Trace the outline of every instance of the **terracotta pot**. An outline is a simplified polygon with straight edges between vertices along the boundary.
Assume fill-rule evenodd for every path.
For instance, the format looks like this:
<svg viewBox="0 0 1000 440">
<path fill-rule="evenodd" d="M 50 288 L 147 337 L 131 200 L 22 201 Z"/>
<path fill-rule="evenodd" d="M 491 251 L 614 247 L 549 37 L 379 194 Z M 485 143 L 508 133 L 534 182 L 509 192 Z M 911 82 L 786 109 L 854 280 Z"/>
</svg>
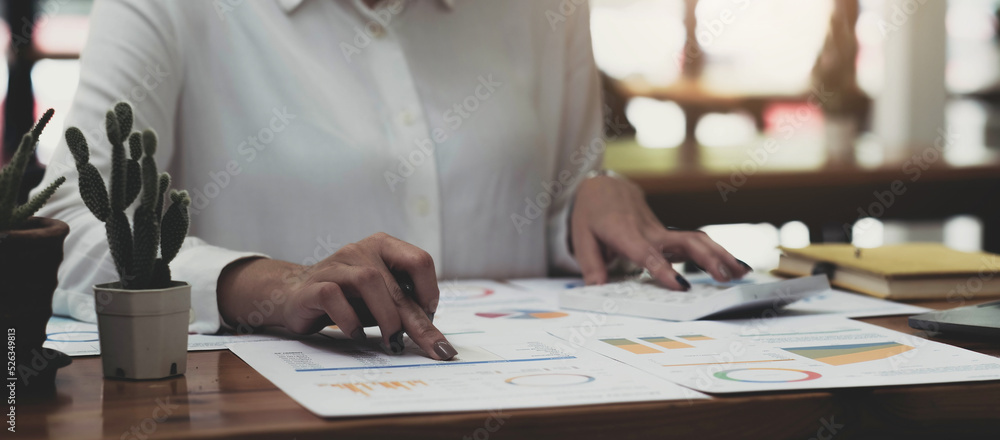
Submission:
<svg viewBox="0 0 1000 440">
<path fill-rule="evenodd" d="M 0 328 L 7 336 L 7 351 L 13 344 L 16 367 L 16 393 L 28 395 L 51 394 L 54 390 L 54 380 L 57 369 L 70 363 L 70 358 L 63 353 L 41 347 L 46 338 L 46 325 L 52 314 L 52 298 L 57 285 L 58 269 L 63 259 L 63 243 L 69 232 L 69 226 L 59 220 L 31 217 L 21 229 L 0 232 L 0 322 Z"/>
<path fill-rule="evenodd" d="M 184 374 L 186 369 L 188 326 L 191 321 L 191 311 L 190 284 L 174 281 L 168 289 L 122 290 L 118 282 L 94 285 L 103 370 L 105 377 L 136 380 L 157 379 Z"/>
</svg>

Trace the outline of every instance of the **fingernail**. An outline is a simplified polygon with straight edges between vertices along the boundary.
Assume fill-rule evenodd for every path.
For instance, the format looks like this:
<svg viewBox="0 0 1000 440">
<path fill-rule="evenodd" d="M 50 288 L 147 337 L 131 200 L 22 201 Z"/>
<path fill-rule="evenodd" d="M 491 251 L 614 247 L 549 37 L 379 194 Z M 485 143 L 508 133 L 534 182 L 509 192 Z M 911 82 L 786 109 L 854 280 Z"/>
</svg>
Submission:
<svg viewBox="0 0 1000 440">
<path fill-rule="evenodd" d="M 353 340 L 361 342 L 366 340 L 367 336 L 362 328 L 358 327 L 355 331 L 352 332 L 350 336 Z"/>
<path fill-rule="evenodd" d="M 401 330 L 390 336 L 388 345 L 383 344 L 383 348 L 388 354 L 395 355 L 401 354 L 404 350 L 405 347 L 403 339 L 403 331 Z"/>
<path fill-rule="evenodd" d="M 738 259 L 736 261 L 745 268 L 749 271 L 753 271 L 753 268 L 743 261 Z"/>
<path fill-rule="evenodd" d="M 732 275 L 726 266 L 722 264 L 719 264 L 718 267 L 719 272 L 722 274 L 726 281 L 727 281 L 732 279 Z"/>
<path fill-rule="evenodd" d="M 689 290 L 691 288 L 691 284 L 681 275 L 676 275 L 675 279 L 685 290 Z"/>
<path fill-rule="evenodd" d="M 448 360 L 452 358 L 457 355 L 457 351 L 455 349 L 451 344 L 446 341 L 442 340 L 435 343 L 434 348 L 435 353 L 443 360 Z"/>
</svg>

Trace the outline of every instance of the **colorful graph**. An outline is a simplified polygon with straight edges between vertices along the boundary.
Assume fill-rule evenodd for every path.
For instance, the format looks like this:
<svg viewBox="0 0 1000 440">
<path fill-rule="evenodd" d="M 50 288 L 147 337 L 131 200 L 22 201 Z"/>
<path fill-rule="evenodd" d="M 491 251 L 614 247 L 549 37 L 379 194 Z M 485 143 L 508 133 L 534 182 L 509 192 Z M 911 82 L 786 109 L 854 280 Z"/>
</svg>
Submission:
<svg viewBox="0 0 1000 440">
<path fill-rule="evenodd" d="M 418 386 L 428 386 L 423 380 L 412 380 L 410 381 L 395 381 L 373 382 L 362 382 L 335 384 L 319 384 L 320 387 L 325 386 L 333 388 L 337 388 L 347 390 L 370 398 L 372 392 L 379 390 L 400 390 L 409 391 Z"/>
<path fill-rule="evenodd" d="M 503 310 L 487 312 L 479 312 L 475 313 L 476 316 L 484 318 L 501 319 L 551 319 L 569 316 L 568 313 L 546 310 L 536 310 L 518 309 L 516 310 Z"/>
<path fill-rule="evenodd" d="M 745 364 L 748 363 L 764 363 L 777 362 L 794 361 L 794 359 L 767 359 L 763 360 L 734 361 L 728 362 L 713 362 L 699 363 L 677 364 L 666 364 L 661 366 L 668 367 L 681 367 L 692 366 L 715 365 Z"/>
<path fill-rule="evenodd" d="M 693 346 L 680 341 L 675 340 L 664 337 L 642 337 L 641 340 L 670 349 L 692 348 Z"/>
<path fill-rule="evenodd" d="M 694 341 L 713 340 L 714 338 L 699 334 L 692 334 L 688 335 L 680 335 L 677 337 L 690 341 Z"/>
<path fill-rule="evenodd" d="M 98 331 L 66 331 L 64 332 L 55 332 L 47 334 L 47 340 L 55 342 L 98 342 Z"/>
<path fill-rule="evenodd" d="M 790 348 L 782 348 L 786 351 L 831 365 L 836 366 L 858 363 L 888 358 L 915 349 L 913 347 L 893 342 L 882 342 L 878 343 L 871 343 Z"/>
<path fill-rule="evenodd" d="M 481 286 L 461 284 L 440 284 L 440 297 L 441 301 L 458 300 L 467 300 L 487 297 L 495 293 L 493 289 Z"/>
<path fill-rule="evenodd" d="M 773 368 L 744 368 L 721 371 L 714 374 L 715 377 L 720 379 L 739 382 L 758 383 L 785 383 L 800 382 L 812 380 L 822 377 L 819 373 L 804 370 Z"/>
<path fill-rule="evenodd" d="M 543 374 L 536 374 L 519 376 L 506 379 L 505 382 L 512 385 L 534 387 L 558 387 L 579 385 L 595 381 L 595 377 L 579 374 L 547 373 Z"/>
<path fill-rule="evenodd" d="M 637 354 L 647 354 L 660 353 L 660 351 L 656 349 L 625 338 L 611 338 L 607 339 L 601 339 L 601 341 L 627 351 Z"/>
</svg>

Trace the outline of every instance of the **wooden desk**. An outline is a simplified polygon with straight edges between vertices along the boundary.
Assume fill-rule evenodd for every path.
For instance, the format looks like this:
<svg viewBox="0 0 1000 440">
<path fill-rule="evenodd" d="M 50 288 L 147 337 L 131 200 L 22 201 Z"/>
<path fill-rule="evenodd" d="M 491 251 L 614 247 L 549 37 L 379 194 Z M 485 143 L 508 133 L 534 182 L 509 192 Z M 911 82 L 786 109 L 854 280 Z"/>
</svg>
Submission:
<svg viewBox="0 0 1000 440">
<path fill-rule="evenodd" d="M 127 382 L 102 379 L 99 357 L 77 358 L 57 375 L 58 397 L 48 402 L 18 404 L 18 434 L 3 438 L 145 438 L 128 434 L 133 428 L 150 438 L 215 438 L 264 439 L 361 438 L 384 439 L 415 438 L 547 438 L 696 438 L 700 440 L 743 438 L 814 438 L 824 425 L 843 425 L 832 438 L 843 439 L 873 436 L 895 438 L 920 438 L 938 436 L 952 438 L 993 437 L 1000 432 L 1000 381 L 996 382 L 753 394 L 693 402 L 677 401 L 529 410 L 503 411 L 496 418 L 485 412 L 325 420 L 315 417 L 228 351 L 190 352 L 188 372 L 184 377 L 152 382 Z M 863 320 L 910 334 L 922 334 L 908 327 L 904 316 Z M 1000 356 L 1000 343 L 944 341 L 995 356 Z M 941 302 L 923 304 L 944 309 L 954 304 Z M 163 406 L 177 405 L 165 419 Z M 830 438 L 825 430 L 820 438 Z M 485 427 L 499 428 L 491 433 Z"/>
</svg>

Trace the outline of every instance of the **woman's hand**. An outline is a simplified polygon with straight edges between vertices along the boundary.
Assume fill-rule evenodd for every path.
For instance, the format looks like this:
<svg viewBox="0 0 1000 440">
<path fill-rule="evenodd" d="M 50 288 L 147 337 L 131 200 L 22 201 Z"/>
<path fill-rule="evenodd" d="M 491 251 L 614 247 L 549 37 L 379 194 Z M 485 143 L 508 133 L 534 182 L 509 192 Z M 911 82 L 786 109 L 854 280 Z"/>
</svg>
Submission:
<svg viewBox="0 0 1000 440">
<path fill-rule="evenodd" d="M 283 299 L 261 323 L 252 325 L 281 325 L 294 332 L 302 334 L 313 333 L 334 322 L 346 334 L 357 340 L 365 339 L 363 327 L 377 324 L 381 329 L 383 347 L 388 353 L 397 354 L 403 351 L 403 331 L 433 358 L 444 360 L 454 357 L 458 353 L 433 325 L 430 318 L 437 308 L 439 293 L 434 264 L 429 254 L 414 246 L 383 233 L 377 233 L 358 242 L 344 246 L 331 256 L 312 266 L 303 266 L 277 260 L 263 259 L 241 260 L 227 266 L 220 277 L 218 288 L 219 308 L 226 322 L 233 325 L 255 310 L 253 305 L 279 294 Z M 407 274 L 413 281 L 415 293 L 411 296 L 404 294 L 394 276 L 393 272 Z"/>
<path fill-rule="evenodd" d="M 614 255 L 621 255 L 649 271 L 651 275 L 663 285 L 674 290 L 687 290 L 691 285 L 671 267 L 671 262 L 691 260 L 719 281 L 726 281 L 743 276 L 751 270 L 749 266 L 737 259 L 701 231 L 668 230 L 658 220 L 646 204 L 642 191 L 633 183 L 610 176 L 597 176 L 583 181 L 578 188 L 571 217 L 571 242 L 573 251 L 587 284 L 602 284 L 607 280 L 606 262 Z"/>
</svg>

